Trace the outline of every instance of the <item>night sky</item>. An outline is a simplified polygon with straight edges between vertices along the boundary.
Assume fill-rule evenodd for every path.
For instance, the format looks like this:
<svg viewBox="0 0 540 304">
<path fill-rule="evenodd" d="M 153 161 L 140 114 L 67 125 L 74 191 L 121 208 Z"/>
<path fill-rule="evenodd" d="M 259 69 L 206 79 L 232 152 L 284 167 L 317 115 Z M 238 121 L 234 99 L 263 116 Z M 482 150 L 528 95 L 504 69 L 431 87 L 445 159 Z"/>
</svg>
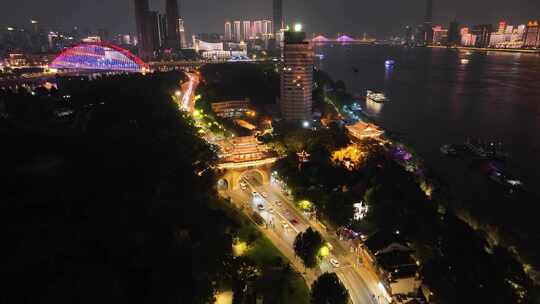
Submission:
<svg viewBox="0 0 540 304">
<path fill-rule="evenodd" d="M 330 34 L 341 32 L 359 35 L 364 32 L 380 35 L 401 33 L 404 25 L 421 23 L 423 17 L 425 0 L 284 0 L 284 17 L 287 22 L 301 21 L 305 24 L 307 32 L 320 32 Z M 0 9 L 0 26 L 23 26 L 32 18 L 38 20 L 43 26 L 58 29 L 69 29 L 76 25 L 84 29 L 95 30 L 99 28 L 107 28 L 111 32 L 129 33 L 134 31 L 133 0 L 1 0 Z M 455 17 L 463 23 L 495 23 L 500 19 L 505 19 L 513 23 L 524 23 L 531 18 L 540 19 L 540 0 L 435 0 L 434 22 L 446 24 Z M 246 19 L 271 18 L 271 0 L 180 0 L 181 14 L 186 21 L 186 31 L 191 32 L 223 32 L 223 24 L 225 17 Z M 150 0 L 152 8 L 159 10 L 163 10 L 165 0 Z"/>
</svg>

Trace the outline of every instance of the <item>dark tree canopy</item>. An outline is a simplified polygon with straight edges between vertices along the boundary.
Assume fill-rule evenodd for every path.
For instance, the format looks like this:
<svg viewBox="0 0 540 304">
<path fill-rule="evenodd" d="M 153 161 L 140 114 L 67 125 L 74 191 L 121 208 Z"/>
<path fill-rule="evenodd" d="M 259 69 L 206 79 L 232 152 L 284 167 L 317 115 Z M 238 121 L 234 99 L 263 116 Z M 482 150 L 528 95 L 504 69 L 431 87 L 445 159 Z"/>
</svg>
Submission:
<svg viewBox="0 0 540 304">
<path fill-rule="evenodd" d="M 214 156 L 206 144 L 197 137 L 189 119 L 183 117 L 170 97 L 182 77 L 179 73 L 165 74 L 157 73 L 150 75 L 114 76 L 92 81 L 66 80 L 61 90 L 69 89 L 70 98 L 69 106 L 75 110 L 77 119 L 68 124 L 53 120 L 49 108 L 64 102 L 39 90 L 37 96 L 22 94 L 10 95 L 10 100 L 25 99 L 25 105 L 10 105 L 10 120 L 0 122 L 3 156 L 0 160 L 0 182 L 5 190 L 0 193 L 2 204 L 1 221 L 7 228 L 3 230 L 3 274 L 10 279 L 4 284 L 0 302 L 13 303 L 206 303 L 212 300 L 216 283 L 229 275 L 224 268 L 231 252 L 230 220 L 218 209 L 212 207 L 214 178 L 211 171 L 199 177 L 195 172 L 212 164 Z M 39 111 L 27 105 L 43 103 Z"/>
<path fill-rule="evenodd" d="M 345 304 L 349 303 L 349 294 L 347 290 L 343 284 L 339 279 L 335 273 L 324 273 L 314 282 L 312 286 L 311 299 L 311 304 Z"/>
<path fill-rule="evenodd" d="M 318 263 L 318 253 L 324 242 L 319 232 L 315 231 L 310 227 L 304 232 L 298 234 L 295 239 L 294 244 L 294 248 L 295 252 L 303 261 L 305 266 L 311 268 L 315 267 Z"/>
</svg>

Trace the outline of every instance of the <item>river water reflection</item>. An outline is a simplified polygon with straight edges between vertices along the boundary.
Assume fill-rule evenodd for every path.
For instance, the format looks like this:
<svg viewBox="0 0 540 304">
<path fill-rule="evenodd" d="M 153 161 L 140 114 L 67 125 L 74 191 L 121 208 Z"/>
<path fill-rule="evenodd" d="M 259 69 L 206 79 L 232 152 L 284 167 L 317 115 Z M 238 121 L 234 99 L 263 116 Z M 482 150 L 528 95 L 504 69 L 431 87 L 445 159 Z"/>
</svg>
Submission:
<svg viewBox="0 0 540 304">
<path fill-rule="evenodd" d="M 333 78 L 342 80 L 346 83 L 348 91 L 358 96 L 365 96 L 366 90 L 382 91 L 391 99 L 383 105 L 366 104 L 362 99 L 361 104 L 386 129 L 396 133 L 414 148 L 430 168 L 447 183 L 460 202 L 475 213 L 485 215 L 485 220 L 507 228 L 507 232 L 513 232 L 528 242 L 540 239 L 537 229 L 526 223 L 536 222 L 540 203 L 506 194 L 492 181 L 479 171 L 470 168 L 465 162 L 442 155 L 439 149 L 441 145 L 448 143 L 463 143 L 468 137 L 501 141 L 511 157 L 506 165 L 508 170 L 523 181 L 527 190 L 536 195 L 540 193 L 540 120 L 540 56 L 535 54 L 466 52 L 456 50 L 390 47 L 382 46 L 327 46 L 316 48 L 316 52 L 324 54 L 324 59 L 319 61 L 320 68 L 330 73 Z M 395 59 L 395 67 L 387 68 L 384 64 L 387 59 Z"/>
</svg>

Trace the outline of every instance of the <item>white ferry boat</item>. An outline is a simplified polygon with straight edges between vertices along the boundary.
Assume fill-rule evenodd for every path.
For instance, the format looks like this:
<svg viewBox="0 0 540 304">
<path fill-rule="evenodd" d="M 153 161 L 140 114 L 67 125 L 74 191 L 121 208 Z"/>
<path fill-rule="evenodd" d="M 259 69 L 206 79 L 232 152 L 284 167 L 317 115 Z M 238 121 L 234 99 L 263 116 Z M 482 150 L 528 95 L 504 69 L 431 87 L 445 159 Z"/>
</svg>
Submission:
<svg viewBox="0 0 540 304">
<path fill-rule="evenodd" d="M 368 90 L 366 96 L 366 100 L 369 102 L 379 103 L 383 103 L 390 100 L 386 97 L 385 94 L 381 93 L 376 93 L 372 91 Z"/>
</svg>

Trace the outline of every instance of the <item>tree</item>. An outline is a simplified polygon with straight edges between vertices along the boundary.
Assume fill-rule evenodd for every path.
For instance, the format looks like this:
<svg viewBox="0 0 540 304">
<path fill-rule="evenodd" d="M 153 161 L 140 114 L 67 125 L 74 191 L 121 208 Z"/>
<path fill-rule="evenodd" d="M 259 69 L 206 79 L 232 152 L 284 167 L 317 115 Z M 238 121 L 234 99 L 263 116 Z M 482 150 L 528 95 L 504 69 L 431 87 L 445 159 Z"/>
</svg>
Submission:
<svg viewBox="0 0 540 304">
<path fill-rule="evenodd" d="M 255 282 L 260 275 L 261 271 L 255 263 L 249 258 L 241 256 L 233 259 L 231 272 L 232 276 L 232 287 L 234 295 L 233 303 L 242 303 L 247 291 L 249 286 Z"/>
<path fill-rule="evenodd" d="M 349 294 L 346 288 L 341 282 L 335 273 L 324 273 L 314 282 L 312 286 L 311 299 L 311 304 L 345 304 L 349 302 Z"/>
<path fill-rule="evenodd" d="M 310 227 L 304 233 L 299 233 L 295 239 L 294 244 L 294 248 L 295 252 L 303 261 L 305 266 L 311 268 L 315 267 L 317 264 L 317 258 L 319 250 L 323 246 L 324 242 L 319 232 L 315 231 Z"/>
<path fill-rule="evenodd" d="M 1 238 L 9 249 L 3 256 L 10 279 L 2 293 L 2 302 L 57 303 L 94 302 L 106 298 L 117 303 L 211 303 L 217 286 L 231 275 L 222 268 L 230 253 L 232 242 L 229 234 L 231 223 L 225 212 L 210 207 L 216 193 L 210 190 L 216 182 L 209 170 L 201 176 L 194 173 L 210 166 L 214 155 L 171 100 L 171 91 L 178 88 L 180 73 L 154 73 L 150 75 L 116 75 L 90 81 L 77 79 L 63 81 L 62 94 L 72 95 L 70 103 L 79 118 L 72 127 L 46 127 L 56 122 L 47 118 L 49 105 L 66 106 L 51 97 L 19 93 L 13 100 L 27 100 L 11 119 L 17 123 L 0 125 L 3 152 L 10 158 L 0 158 L 0 183 L 10 190 L 0 192 L 3 205 L 1 220 L 9 233 Z M 40 102 L 39 109 L 24 108 Z M 31 219 L 48 218 L 46 222 Z"/>
</svg>

